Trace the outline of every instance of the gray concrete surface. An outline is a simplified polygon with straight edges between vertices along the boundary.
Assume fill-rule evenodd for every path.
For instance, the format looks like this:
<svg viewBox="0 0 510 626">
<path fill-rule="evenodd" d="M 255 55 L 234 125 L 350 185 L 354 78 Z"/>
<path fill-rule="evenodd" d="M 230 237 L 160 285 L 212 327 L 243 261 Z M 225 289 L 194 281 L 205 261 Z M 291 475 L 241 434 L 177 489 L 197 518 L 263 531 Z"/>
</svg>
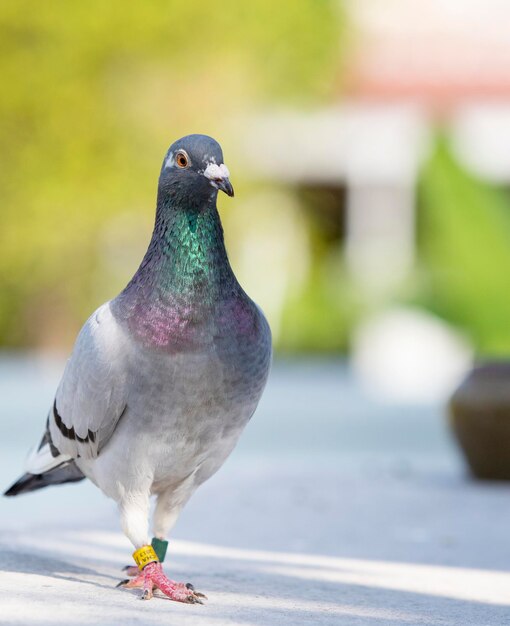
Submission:
<svg viewBox="0 0 510 626">
<path fill-rule="evenodd" d="M 206 606 L 187 606 L 156 598 L 147 603 L 139 601 L 136 592 L 114 589 L 123 565 L 130 562 L 131 546 L 119 531 L 115 506 L 88 483 L 65 486 L 14 499 L 0 499 L 0 624 L 68 624 L 283 625 L 374 626 L 415 625 L 510 625 L 510 549 L 509 544 L 510 488 L 507 484 L 481 483 L 469 480 L 437 407 L 396 407 L 381 405 L 366 396 L 341 362 L 276 363 L 264 401 L 235 453 L 220 472 L 197 492 L 182 514 L 173 534 L 166 565 L 170 577 L 192 583 L 210 597 Z M 20 472 L 26 447 L 37 439 L 61 366 L 59 359 L 3 357 L 0 361 L 0 475 L 5 486 Z"/>
</svg>

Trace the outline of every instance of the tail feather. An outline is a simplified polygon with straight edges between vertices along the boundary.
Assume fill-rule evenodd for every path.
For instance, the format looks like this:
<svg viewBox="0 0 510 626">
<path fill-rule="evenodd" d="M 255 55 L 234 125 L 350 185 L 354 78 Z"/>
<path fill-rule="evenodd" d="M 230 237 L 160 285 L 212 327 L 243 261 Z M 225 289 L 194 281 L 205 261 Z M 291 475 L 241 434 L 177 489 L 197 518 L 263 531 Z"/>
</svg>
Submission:
<svg viewBox="0 0 510 626">
<path fill-rule="evenodd" d="M 85 477 L 70 456 L 60 453 L 52 442 L 49 427 L 49 421 L 47 421 L 45 432 L 38 446 L 34 447 L 29 453 L 25 463 L 25 474 L 18 479 L 3 495 L 8 496 L 14 496 L 43 488 L 46 486 L 79 481 Z"/>
<path fill-rule="evenodd" d="M 53 444 L 49 429 L 49 419 L 48 419 L 45 432 L 39 445 L 32 448 L 27 456 L 24 469 L 27 474 L 33 474 L 37 475 L 44 474 L 57 467 L 61 466 L 66 462 L 72 461 L 72 457 L 61 453 Z"/>
<path fill-rule="evenodd" d="M 13 496 L 37 490 L 45 487 L 51 485 L 61 484 L 69 482 L 76 482 L 86 478 L 73 461 L 69 461 L 40 474 L 26 473 L 7 490 L 4 494 L 6 496 Z"/>
</svg>

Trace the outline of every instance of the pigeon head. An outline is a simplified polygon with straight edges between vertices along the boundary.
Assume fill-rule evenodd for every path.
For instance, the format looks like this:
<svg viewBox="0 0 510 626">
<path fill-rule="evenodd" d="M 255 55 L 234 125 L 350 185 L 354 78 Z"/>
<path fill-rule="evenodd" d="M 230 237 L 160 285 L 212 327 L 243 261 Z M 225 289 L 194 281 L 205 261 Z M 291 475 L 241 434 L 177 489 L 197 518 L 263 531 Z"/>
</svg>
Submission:
<svg viewBox="0 0 510 626">
<path fill-rule="evenodd" d="M 223 161 L 223 155 L 220 145 L 212 138 L 205 135 L 193 134 L 184 137 L 173 143 L 166 154 L 162 165 L 159 182 L 159 190 L 164 196 L 168 196 L 188 206 L 200 206 L 220 190 L 232 197 L 235 193 L 229 179 L 229 172 Z"/>
</svg>

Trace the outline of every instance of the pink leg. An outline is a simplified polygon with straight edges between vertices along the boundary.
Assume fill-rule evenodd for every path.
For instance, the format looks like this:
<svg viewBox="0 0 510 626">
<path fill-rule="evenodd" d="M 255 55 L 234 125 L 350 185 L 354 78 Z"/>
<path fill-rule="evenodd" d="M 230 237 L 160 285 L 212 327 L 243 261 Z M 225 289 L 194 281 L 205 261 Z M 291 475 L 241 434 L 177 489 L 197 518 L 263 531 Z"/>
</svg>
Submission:
<svg viewBox="0 0 510 626">
<path fill-rule="evenodd" d="M 148 600 L 153 597 L 153 593 L 154 585 L 152 579 L 148 575 L 148 573 L 144 571 L 143 574 L 143 587 L 142 600 Z"/>
<path fill-rule="evenodd" d="M 164 573 L 160 563 L 149 563 L 134 579 L 122 581 L 118 586 L 122 586 L 128 588 L 134 588 L 141 587 L 143 590 L 142 599 L 151 599 L 153 596 L 153 589 L 157 588 L 168 597 L 173 600 L 185 603 L 203 603 L 201 599 L 207 597 L 203 594 L 195 591 L 192 585 L 182 583 L 178 583 L 168 578 Z"/>
</svg>

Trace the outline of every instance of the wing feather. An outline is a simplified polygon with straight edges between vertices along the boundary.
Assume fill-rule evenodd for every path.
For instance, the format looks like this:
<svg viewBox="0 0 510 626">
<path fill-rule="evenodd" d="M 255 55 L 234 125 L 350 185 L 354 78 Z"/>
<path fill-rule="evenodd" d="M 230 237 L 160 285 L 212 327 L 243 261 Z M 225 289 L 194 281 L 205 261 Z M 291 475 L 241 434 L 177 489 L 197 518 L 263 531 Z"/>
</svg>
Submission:
<svg viewBox="0 0 510 626">
<path fill-rule="evenodd" d="M 109 302 L 95 312 L 86 322 L 79 334 L 56 394 L 54 405 L 49 417 L 49 428 L 52 442 L 60 452 L 72 457 L 95 458 L 111 436 L 126 407 L 127 402 L 129 341 L 111 313 Z"/>
</svg>

